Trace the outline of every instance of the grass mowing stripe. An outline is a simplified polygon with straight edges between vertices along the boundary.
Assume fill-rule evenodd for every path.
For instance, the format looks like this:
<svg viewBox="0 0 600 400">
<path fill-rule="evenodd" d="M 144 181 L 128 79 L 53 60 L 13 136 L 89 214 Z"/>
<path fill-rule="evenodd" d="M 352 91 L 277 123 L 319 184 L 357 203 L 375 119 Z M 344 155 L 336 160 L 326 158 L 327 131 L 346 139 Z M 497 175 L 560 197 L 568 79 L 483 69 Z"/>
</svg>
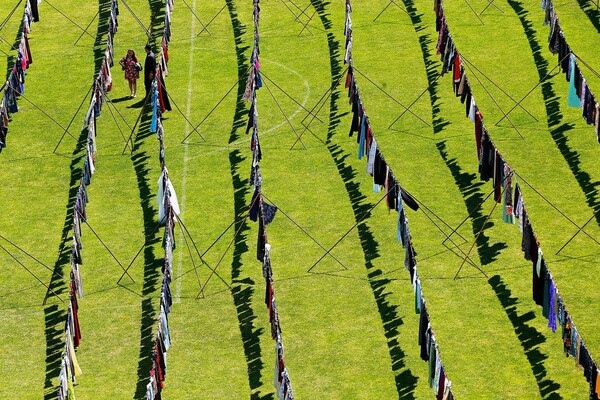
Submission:
<svg viewBox="0 0 600 400">
<path fill-rule="evenodd" d="M 196 21 L 195 15 L 192 12 L 191 17 L 190 42 L 189 57 L 187 100 L 186 111 L 186 118 L 189 120 L 191 116 L 192 98 L 193 89 L 192 85 L 193 81 L 193 74 L 194 44 L 196 37 L 195 31 Z M 189 147 L 187 141 L 184 142 L 184 148 L 182 174 L 179 200 L 180 212 L 182 216 L 185 215 L 186 197 L 186 188 L 188 164 L 189 159 L 188 154 Z M 182 280 L 178 278 L 176 285 L 175 292 L 173 298 L 173 303 L 179 304 L 181 300 L 180 297 Z M 183 253 L 181 250 L 178 255 L 177 271 L 176 276 L 181 276 L 183 268 Z M 185 244 L 185 238 L 182 236 L 179 241 L 179 247 L 182 248 Z M 190 124 L 185 124 L 185 137 L 189 134 L 190 128 Z M 192 10 L 196 10 L 196 0 L 192 0 Z"/>
</svg>

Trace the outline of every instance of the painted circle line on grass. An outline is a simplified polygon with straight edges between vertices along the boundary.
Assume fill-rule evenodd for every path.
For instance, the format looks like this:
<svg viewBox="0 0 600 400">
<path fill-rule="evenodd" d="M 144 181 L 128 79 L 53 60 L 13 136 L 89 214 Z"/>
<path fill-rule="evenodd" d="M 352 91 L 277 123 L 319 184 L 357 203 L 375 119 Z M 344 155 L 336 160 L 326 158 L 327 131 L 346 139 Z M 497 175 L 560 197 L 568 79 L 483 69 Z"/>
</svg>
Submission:
<svg viewBox="0 0 600 400">
<path fill-rule="evenodd" d="M 270 60 L 261 56 L 261 60 L 277 66 L 292 73 L 302 80 L 306 91 L 304 98 L 301 104 L 303 107 L 298 107 L 292 115 L 287 118 L 291 121 L 299 113 L 306 104 L 310 95 L 310 84 L 299 72 L 283 64 Z M 234 148 L 251 141 L 251 137 L 241 139 L 226 146 L 220 147 L 216 149 L 189 157 L 189 160 L 209 155 L 218 152 Z M 259 132 L 259 137 L 263 137 L 268 136 L 268 134 L 278 129 L 288 122 L 284 119 L 282 122 L 262 132 Z M 229 53 L 231 51 L 220 49 L 201 47 L 194 47 L 194 49 Z"/>
</svg>

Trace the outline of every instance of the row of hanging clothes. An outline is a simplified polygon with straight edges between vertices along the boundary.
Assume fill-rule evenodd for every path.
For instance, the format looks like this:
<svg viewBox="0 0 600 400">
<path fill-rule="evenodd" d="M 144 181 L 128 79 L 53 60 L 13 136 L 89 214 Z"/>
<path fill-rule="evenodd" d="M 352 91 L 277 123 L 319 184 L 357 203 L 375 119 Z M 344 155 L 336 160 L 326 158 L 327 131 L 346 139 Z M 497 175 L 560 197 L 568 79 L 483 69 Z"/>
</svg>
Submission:
<svg viewBox="0 0 600 400">
<path fill-rule="evenodd" d="M 560 26 L 559 20 L 554 7 L 552 0 L 542 0 L 542 7 L 545 11 L 544 25 L 549 25 L 550 29 L 548 38 L 549 50 L 554 54 L 558 55 L 558 61 L 569 85 L 567 100 L 567 105 L 573 107 L 578 107 L 582 109 L 582 115 L 585 121 L 589 125 L 594 125 L 598 142 L 600 142 L 600 107 L 594 95 L 589 87 L 578 63 L 578 58 L 567 42 L 563 31 Z"/>
<path fill-rule="evenodd" d="M 260 8 L 259 0 L 253 0 L 253 11 L 254 37 L 253 46 L 245 91 L 242 98 L 251 104 L 249 111 L 246 134 L 251 133 L 250 149 L 252 153 L 252 162 L 249 183 L 254 189 L 249 211 L 249 218 L 258 224 L 257 252 L 256 256 L 258 261 L 262 263 L 263 276 L 265 280 L 265 304 L 268 310 L 272 338 L 275 342 L 275 357 L 274 378 L 275 396 L 281 400 L 294 400 L 294 394 L 288 369 L 286 365 L 280 320 L 276 305 L 276 301 L 273 280 L 273 273 L 270 256 L 271 246 L 268 241 L 266 226 L 274 220 L 277 211 L 277 207 L 266 202 L 262 194 L 262 177 L 259 164 L 262 157 L 259 139 L 258 120 L 257 91 L 262 85 L 262 80 L 260 76 L 259 47 L 260 36 L 259 31 Z"/>
<path fill-rule="evenodd" d="M 14 65 L 10 71 L 7 79 L 2 87 L 0 87 L 0 93 L 3 93 L 0 102 L 0 152 L 8 145 L 6 141 L 11 114 L 19 111 L 17 98 L 25 93 L 25 83 L 26 71 L 33 62 L 28 35 L 31 30 L 31 23 L 39 21 L 39 15 L 37 5 L 38 0 L 26 0 L 24 10 L 21 27 L 21 36 L 17 48 L 17 52 Z"/>
<path fill-rule="evenodd" d="M 150 130 L 155 133 L 159 144 L 159 160 L 161 171 L 158 181 L 158 193 L 157 197 L 158 211 L 158 224 L 164 227 L 164 234 L 162 244 L 164 251 L 164 259 L 162 269 L 162 280 L 159 309 L 152 353 L 150 357 L 150 367 L 144 400 L 161 400 L 167 374 L 167 352 L 171 344 L 171 339 L 169 331 L 168 318 L 172 304 L 172 298 L 171 285 L 173 273 L 173 251 L 176 247 L 175 236 L 175 229 L 180 210 L 176 193 L 168 172 L 165 156 L 164 129 L 162 122 L 163 112 L 171 110 L 169 99 L 165 84 L 164 77 L 168 76 L 168 46 L 171 35 L 170 27 L 173 8 L 173 0 L 165 0 L 164 29 L 158 61 L 151 88 L 150 98 L 152 110 L 152 116 Z"/>
<path fill-rule="evenodd" d="M 176 194 L 169 178 L 167 169 L 164 165 L 158 183 L 159 189 L 157 200 L 159 207 L 159 223 L 164 226 L 164 235 L 162 243 L 165 253 L 162 270 L 163 276 L 160 294 L 160 309 L 158 317 L 153 349 L 150 359 L 151 363 L 145 397 L 146 400 L 161 399 L 167 372 L 167 351 L 172 343 L 169 332 L 168 317 L 172 304 L 172 294 L 170 285 L 172 281 L 173 271 L 172 265 L 173 261 L 173 251 L 176 247 L 175 240 L 175 228 L 179 211 Z M 158 140 L 162 142 L 163 138 L 162 133 Z M 161 164 L 164 164 L 164 159 L 161 159 Z"/>
<path fill-rule="evenodd" d="M 350 0 L 346 0 L 345 26 L 344 30 L 345 40 L 345 48 L 344 63 L 348 65 L 345 86 L 348 90 L 348 96 L 352 111 L 352 120 L 349 133 L 350 138 L 357 132 L 358 154 L 358 160 L 366 158 L 366 172 L 373 177 L 373 189 L 375 193 L 384 192 L 385 203 L 389 210 L 394 210 L 398 212 L 397 230 L 397 238 L 405 250 L 405 267 L 409 272 L 415 296 L 415 310 L 420 317 L 418 340 L 421 350 L 421 358 L 429 363 L 429 384 L 438 400 L 449 400 L 454 399 L 451 382 L 447 375 L 441 359 L 438 343 L 426 307 L 426 301 L 423 295 L 421 281 L 418 275 L 416 254 L 408 224 L 408 220 L 404 204 L 416 212 L 419 208 L 419 204 L 400 184 L 392 169 L 387 163 L 377 142 L 359 90 L 354 70 L 352 51 L 353 36 L 352 31 L 352 8 Z"/>
<path fill-rule="evenodd" d="M 86 207 L 89 200 L 87 189 L 91 182 L 91 178 L 96 168 L 96 139 L 97 135 L 96 120 L 100 115 L 102 106 L 105 100 L 105 94 L 112 89 L 112 80 L 110 68 L 113 64 L 113 47 L 114 35 L 117 30 L 118 0 L 111 0 L 111 10 L 109 18 L 107 41 L 102 64 L 94 81 L 91 100 L 83 122 L 82 131 L 85 141 L 84 150 L 85 152 L 80 181 L 73 205 L 72 228 L 71 260 L 69 302 L 65 327 L 65 348 L 63 352 L 58 380 L 57 400 L 71 400 L 75 398 L 74 389 L 77 377 L 81 375 L 82 371 L 78 363 L 75 349 L 79 346 L 81 339 L 81 332 L 78 315 L 78 299 L 84 296 L 81 272 L 83 261 L 81 250 L 83 249 L 81 224 L 86 222 L 87 218 Z"/>
<path fill-rule="evenodd" d="M 465 106 L 465 115 L 474 122 L 475 140 L 479 166 L 480 179 L 484 181 L 492 181 L 495 201 L 502 204 L 502 217 L 504 222 L 511 224 L 517 223 L 522 234 L 521 245 L 525 260 L 532 261 L 532 296 L 535 303 L 542 306 L 543 316 L 548 319 L 548 327 L 556 333 L 558 323 L 561 327 L 566 356 L 574 356 L 577 365 L 584 369 L 584 375 L 590 385 L 590 399 L 598 399 L 600 392 L 600 383 L 598 366 L 587 349 L 560 294 L 554 278 L 545 262 L 539 242 L 529 219 L 521 188 L 516 180 L 517 175 L 495 146 L 483 121 L 484 117 L 477 105 L 459 53 L 449 30 L 443 6 L 443 0 L 434 0 L 434 9 L 436 13 L 436 28 L 439 33 L 436 50 L 442 61 L 441 75 L 452 71 L 454 91 Z M 567 49 L 565 57 L 570 55 Z"/>
</svg>

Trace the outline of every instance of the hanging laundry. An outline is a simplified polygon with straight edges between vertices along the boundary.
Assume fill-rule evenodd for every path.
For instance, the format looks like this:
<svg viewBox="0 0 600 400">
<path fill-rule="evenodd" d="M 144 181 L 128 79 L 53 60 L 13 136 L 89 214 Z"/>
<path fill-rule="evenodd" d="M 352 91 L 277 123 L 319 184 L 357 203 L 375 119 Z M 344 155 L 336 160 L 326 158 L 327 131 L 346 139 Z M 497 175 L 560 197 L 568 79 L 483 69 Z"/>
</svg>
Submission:
<svg viewBox="0 0 600 400">
<path fill-rule="evenodd" d="M 503 185 L 504 194 L 503 197 L 503 201 L 502 218 L 505 223 L 514 224 L 515 222 L 514 217 L 512 195 L 512 179 L 513 173 L 509 165 L 506 163 L 504 164 Z"/>
<path fill-rule="evenodd" d="M 177 217 L 180 213 L 180 210 L 176 193 L 172 183 L 169 178 L 167 169 L 164 167 L 158 180 L 158 192 L 157 201 L 159 208 L 158 219 L 159 223 L 164 224 L 166 223 L 166 216 L 172 211 Z"/>
<path fill-rule="evenodd" d="M 496 150 L 494 146 L 486 131 L 482 137 L 481 154 L 480 165 L 479 163 L 480 180 L 487 181 L 494 176 L 494 165 L 496 153 Z"/>
<path fill-rule="evenodd" d="M 419 338 L 418 343 L 421 349 L 420 355 L 421 359 L 425 361 L 429 361 L 429 345 L 428 341 L 429 321 L 429 317 L 426 308 L 425 304 L 422 300 L 420 317 L 419 324 Z"/>
<path fill-rule="evenodd" d="M 259 187 L 257 186 L 254 188 L 254 192 L 252 198 L 249 212 L 249 216 L 250 220 L 256 222 L 258 219 L 259 210 L 260 206 L 260 196 Z"/>
<path fill-rule="evenodd" d="M 534 233 L 530 223 L 525 209 L 523 209 L 523 226 L 522 249 L 526 260 L 534 261 L 534 266 L 537 256 L 538 248 Z"/>
<path fill-rule="evenodd" d="M 276 212 L 277 212 L 278 208 L 275 206 L 270 204 L 263 200 L 261 202 L 263 216 L 265 225 L 269 224 L 274 220 Z"/>
<path fill-rule="evenodd" d="M 548 288 L 549 296 L 548 326 L 551 328 L 553 333 L 556 332 L 557 327 L 556 322 L 556 297 L 555 286 L 551 276 L 549 282 Z"/>
<path fill-rule="evenodd" d="M 421 312 L 421 284 L 416 274 L 415 275 L 416 279 L 415 280 L 414 288 L 415 298 L 415 310 L 416 314 L 420 314 Z"/>
<path fill-rule="evenodd" d="M 437 351 L 435 339 L 430 332 L 428 361 L 429 363 L 429 372 L 428 379 L 429 387 L 432 388 L 435 386 L 435 376 L 437 360 Z"/>
<path fill-rule="evenodd" d="M 494 159 L 494 168 L 493 166 L 494 173 L 493 177 L 494 195 L 494 199 L 496 203 L 502 203 L 502 189 L 504 181 L 504 165 L 505 167 L 504 161 L 496 149 Z"/>
</svg>

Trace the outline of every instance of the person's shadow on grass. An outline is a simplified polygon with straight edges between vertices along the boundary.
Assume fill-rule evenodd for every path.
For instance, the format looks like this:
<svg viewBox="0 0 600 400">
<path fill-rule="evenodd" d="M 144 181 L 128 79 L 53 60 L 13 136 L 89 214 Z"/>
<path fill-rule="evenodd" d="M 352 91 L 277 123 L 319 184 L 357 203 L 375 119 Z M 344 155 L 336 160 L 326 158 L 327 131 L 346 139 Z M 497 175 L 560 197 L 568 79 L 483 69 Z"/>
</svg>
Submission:
<svg viewBox="0 0 600 400">
<path fill-rule="evenodd" d="M 113 103 L 118 103 L 129 100 L 132 98 L 129 96 L 125 96 L 120 98 L 115 99 L 111 99 L 110 102 Z"/>
<path fill-rule="evenodd" d="M 142 98 L 136 103 L 134 103 L 128 106 L 127 108 L 141 108 L 143 107 L 145 103 L 145 99 L 143 98 Z M 114 100 L 113 101 L 114 103 Z"/>
</svg>

